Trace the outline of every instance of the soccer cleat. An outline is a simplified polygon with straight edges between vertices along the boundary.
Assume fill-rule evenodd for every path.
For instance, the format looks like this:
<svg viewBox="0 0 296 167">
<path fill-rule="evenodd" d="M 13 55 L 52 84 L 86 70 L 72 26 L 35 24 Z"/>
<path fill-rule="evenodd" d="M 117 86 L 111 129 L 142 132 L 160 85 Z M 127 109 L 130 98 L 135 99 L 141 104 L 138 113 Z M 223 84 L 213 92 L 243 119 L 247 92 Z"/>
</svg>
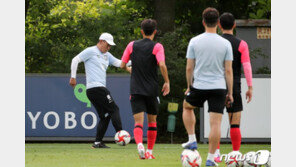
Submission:
<svg viewBox="0 0 296 167">
<path fill-rule="evenodd" d="M 216 149 L 214 157 L 214 161 L 218 163 L 222 162 L 220 155 L 220 149 Z"/>
<path fill-rule="evenodd" d="M 138 148 L 139 158 L 141 159 L 145 159 L 145 149 L 143 145 L 144 144 L 138 144 L 137 150 Z"/>
<path fill-rule="evenodd" d="M 111 148 L 107 146 L 102 142 L 100 142 L 97 144 L 94 143 L 92 146 L 92 148 Z"/>
<path fill-rule="evenodd" d="M 194 142 L 190 142 L 192 143 L 186 142 L 188 143 L 183 143 L 182 146 L 184 149 L 196 150 L 197 148 L 197 142 L 196 141 Z"/>
<path fill-rule="evenodd" d="M 155 157 L 151 154 L 148 152 L 145 153 L 145 158 L 148 159 L 155 159 Z"/>
<path fill-rule="evenodd" d="M 220 155 L 218 155 L 218 156 L 214 158 L 214 161 L 218 163 L 222 162 L 221 159 Z"/>
<path fill-rule="evenodd" d="M 206 163 L 206 167 L 217 167 L 218 165 L 218 164 L 210 160 L 207 160 Z"/>
</svg>

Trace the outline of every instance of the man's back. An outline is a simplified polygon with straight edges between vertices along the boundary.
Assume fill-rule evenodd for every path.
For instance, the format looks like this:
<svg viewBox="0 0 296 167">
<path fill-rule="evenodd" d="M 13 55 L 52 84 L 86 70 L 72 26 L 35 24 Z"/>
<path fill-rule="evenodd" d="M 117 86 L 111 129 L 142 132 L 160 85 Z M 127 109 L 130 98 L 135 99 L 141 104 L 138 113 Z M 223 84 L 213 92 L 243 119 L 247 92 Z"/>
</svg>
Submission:
<svg viewBox="0 0 296 167">
<path fill-rule="evenodd" d="M 191 39 L 188 48 L 186 57 L 190 59 L 195 59 L 194 80 L 193 87 L 197 89 L 226 89 L 226 85 L 224 71 L 224 60 L 232 60 L 232 51 L 231 44 L 225 39 L 214 33 L 204 33 Z"/>
<path fill-rule="evenodd" d="M 158 96 L 158 76 L 157 74 L 158 64 L 163 61 L 163 63 L 165 58 L 163 46 L 159 43 L 154 42 L 148 38 L 143 38 L 145 39 L 130 42 L 126 48 L 123 55 L 122 60 L 125 64 L 129 60 L 133 61 L 132 62 L 131 85 L 130 90 L 131 94 L 136 94 L 155 97 Z"/>
<path fill-rule="evenodd" d="M 134 94 L 140 94 L 148 96 L 157 96 L 158 92 L 158 86 L 157 65 L 157 61 L 155 57 L 156 56 L 152 54 L 155 44 L 156 43 L 146 38 L 145 39 L 139 40 L 134 42 L 133 47 L 133 51 L 131 55 L 131 59 L 133 67 L 132 66 L 131 83 L 131 93 Z"/>
<path fill-rule="evenodd" d="M 248 49 L 245 41 L 238 38 L 233 35 L 229 34 L 223 34 L 222 37 L 226 39 L 231 43 L 233 51 L 233 61 L 232 65 L 233 69 L 233 74 L 234 80 L 239 83 L 240 83 L 241 77 L 241 71 L 242 63 L 247 59 L 249 60 L 249 56 L 248 58 L 245 58 L 246 57 L 244 54 L 245 57 L 242 57 L 241 51 L 242 53 L 242 50 Z"/>
</svg>

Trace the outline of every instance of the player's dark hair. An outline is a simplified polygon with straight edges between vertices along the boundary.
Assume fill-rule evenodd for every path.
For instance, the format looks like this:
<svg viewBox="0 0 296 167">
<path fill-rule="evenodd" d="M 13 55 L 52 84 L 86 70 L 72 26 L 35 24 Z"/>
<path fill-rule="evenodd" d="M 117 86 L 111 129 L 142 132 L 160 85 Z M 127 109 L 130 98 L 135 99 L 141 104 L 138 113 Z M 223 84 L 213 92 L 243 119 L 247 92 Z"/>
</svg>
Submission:
<svg viewBox="0 0 296 167">
<path fill-rule="evenodd" d="M 202 17 L 204 21 L 208 28 L 209 27 L 215 27 L 217 25 L 219 17 L 219 13 L 217 9 L 210 7 L 209 7 L 205 9 L 202 14 Z"/>
<path fill-rule="evenodd" d="M 147 19 L 143 20 L 141 24 L 141 28 L 144 32 L 144 34 L 148 36 L 151 35 L 152 35 L 152 34 L 157 27 L 157 22 L 155 20 L 151 19 Z"/>
<path fill-rule="evenodd" d="M 226 12 L 227 13 L 223 13 L 220 17 L 220 23 L 222 28 L 226 30 L 228 30 L 232 29 L 233 25 L 234 27 L 235 20 L 234 16 L 230 13 Z"/>
</svg>

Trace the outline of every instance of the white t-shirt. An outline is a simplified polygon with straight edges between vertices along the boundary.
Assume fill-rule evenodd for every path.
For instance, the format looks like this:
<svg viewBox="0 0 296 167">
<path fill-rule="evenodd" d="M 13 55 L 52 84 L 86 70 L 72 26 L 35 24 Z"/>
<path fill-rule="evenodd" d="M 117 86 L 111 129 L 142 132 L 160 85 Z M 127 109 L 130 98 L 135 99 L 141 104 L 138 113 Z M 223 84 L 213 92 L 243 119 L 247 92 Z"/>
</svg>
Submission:
<svg viewBox="0 0 296 167">
<path fill-rule="evenodd" d="M 93 46 L 87 48 L 80 53 L 72 60 L 72 64 L 75 67 L 71 67 L 72 73 L 72 77 L 75 78 L 76 74 L 77 65 L 80 61 L 84 62 L 86 77 L 86 87 L 87 89 L 101 86 L 106 87 L 106 71 L 108 67 L 110 64 L 114 66 L 119 67 L 122 61 L 116 58 L 110 53 L 109 52 L 103 53 L 96 47 L 98 46 Z M 74 63 L 73 62 L 76 58 L 79 60 L 77 64 Z M 75 68 L 76 65 L 76 70 Z"/>
<path fill-rule="evenodd" d="M 226 89 L 226 85 L 224 65 L 224 61 L 228 60 L 232 61 L 233 57 L 232 48 L 230 42 L 222 37 L 215 33 L 208 33 L 204 33 L 199 35 L 191 39 L 188 46 L 187 50 L 186 59 L 195 59 L 194 78 L 193 87 L 197 89 Z"/>
</svg>

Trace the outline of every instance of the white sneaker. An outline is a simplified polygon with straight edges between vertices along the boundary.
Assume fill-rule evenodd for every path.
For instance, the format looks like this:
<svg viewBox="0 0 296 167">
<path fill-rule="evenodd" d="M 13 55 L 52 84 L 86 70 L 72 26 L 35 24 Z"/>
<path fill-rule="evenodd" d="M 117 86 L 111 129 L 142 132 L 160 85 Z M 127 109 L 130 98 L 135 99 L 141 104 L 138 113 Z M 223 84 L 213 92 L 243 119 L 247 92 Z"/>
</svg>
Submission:
<svg viewBox="0 0 296 167">
<path fill-rule="evenodd" d="M 185 148 L 188 143 L 189 145 L 189 141 L 185 143 L 182 143 L 181 147 L 182 145 L 182 148 Z"/>
<path fill-rule="evenodd" d="M 143 144 L 141 143 L 139 143 L 137 147 L 139 155 L 140 160 L 141 159 L 145 159 L 145 149 Z"/>
<path fill-rule="evenodd" d="M 192 142 L 188 142 L 190 141 L 187 142 L 182 144 L 182 146 L 185 150 L 186 149 L 196 150 L 198 146 L 197 147 L 197 142 L 196 141 Z"/>
</svg>

